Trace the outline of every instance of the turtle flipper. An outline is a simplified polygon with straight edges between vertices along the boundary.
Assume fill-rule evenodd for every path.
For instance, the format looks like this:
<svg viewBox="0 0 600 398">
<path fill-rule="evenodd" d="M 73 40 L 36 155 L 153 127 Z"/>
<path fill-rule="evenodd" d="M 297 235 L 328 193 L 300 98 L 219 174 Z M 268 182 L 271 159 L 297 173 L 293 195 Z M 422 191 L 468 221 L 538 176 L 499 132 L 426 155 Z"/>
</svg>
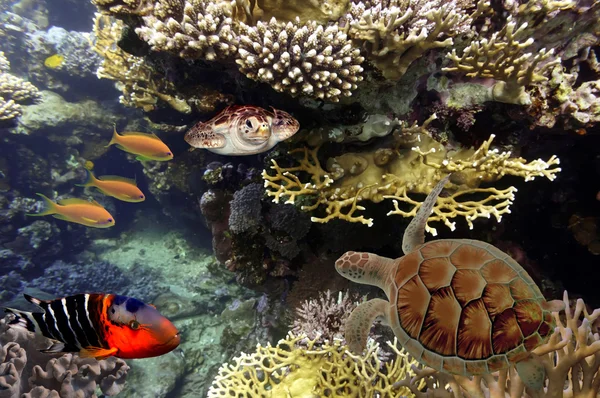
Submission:
<svg viewBox="0 0 600 398">
<path fill-rule="evenodd" d="M 451 175 L 448 175 L 438 182 L 422 204 L 414 217 L 409 224 L 403 236 L 402 249 L 405 254 L 412 252 L 416 247 L 423 244 L 425 240 L 424 234 L 427 221 L 431 213 L 439 195 Z"/>
<path fill-rule="evenodd" d="M 536 357 L 531 354 L 529 358 L 516 363 L 515 367 L 519 376 L 527 387 L 538 392 L 543 388 L 546 374 L 543 363 Z"/>
<path fill-rule="evenodd" d="M 385 300 L 376 298 L 360 304 L 352 312 L 345 324 L 345 334 L 346 342 L 351 351 L 356 354 L 360 354 L 365 349 L 369 332 L 374 321 L 378 317 L 383 317 L 385 322 L 389 324 L 388 313 L 390 303 Z"/>
</svg>

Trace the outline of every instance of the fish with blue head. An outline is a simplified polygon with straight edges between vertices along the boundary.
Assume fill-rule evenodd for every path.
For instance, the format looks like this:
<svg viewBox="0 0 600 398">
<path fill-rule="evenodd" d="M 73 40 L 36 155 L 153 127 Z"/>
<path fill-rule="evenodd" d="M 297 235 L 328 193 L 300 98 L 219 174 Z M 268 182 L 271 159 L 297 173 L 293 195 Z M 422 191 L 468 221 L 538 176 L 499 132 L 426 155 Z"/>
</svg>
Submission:
<svg viewBox="0 0 600 398">
<path fill-rule="evenodd" d="M 47 353 L 76 352 L 82 357 L 105 358 L 111 356 L 127 359 L 156 357 L 167 353 L 179 346 L 180 334 L 174 325 L 155 308 L 135 298 L 110 294 L 97 294 L 79 294 L 53 300 L 41 300 L 28 295 L 24 295 L 27 300 L 41 308 L 43 312 L 25 312 L 5 307 L 6 312 L 14 316 L 9 322 L 12 327 L 23 328 L 46 337 L 54 341 L 52 346 L 42 351 Z"/>
</svg>

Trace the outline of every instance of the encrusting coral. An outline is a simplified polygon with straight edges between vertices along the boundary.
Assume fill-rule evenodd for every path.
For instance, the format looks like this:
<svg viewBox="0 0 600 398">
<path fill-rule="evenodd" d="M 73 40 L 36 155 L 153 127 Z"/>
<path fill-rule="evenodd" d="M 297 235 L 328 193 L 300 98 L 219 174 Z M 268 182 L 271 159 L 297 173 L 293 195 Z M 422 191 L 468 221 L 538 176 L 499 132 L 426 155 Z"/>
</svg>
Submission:
<svg viewBox="0 0 600 398">
<path fill-rule="evenodd" d="M 148 112 L 154 110 L 160 100 L 165 102 L 175 109 L 183 113 L 191 113 L 191 107 L 185 100 L 177 96 L 175 87 L 166 79 L 161 79 L 143 57 L 136 57 L 122 50 L 117 44 L 124 26 L 120 21 L 112 21 L 110 17 L 96 14 L 94 21 L 94 36 L 93 49 L 105 59 L 97 72 L 98 78 L 105 78 L 116 81 L 116 86 L 123 93 L 119 98 L 121 103 L 127 106 L 138 107 Z"/>
<path fill-rule="evenodd" d="M 41 98 L 39 91 L 33 84 L 9 73 L 10 68 L 10 64 L 4 53 L 0 51 L 0 121 L 10 120 L 20 116 L 22 113 L 21 103 L 34 102 Z"/>
<path fill-rule="evenodd" d="M 349 353 L 346 346 L 337 341 L 320 345 L 304 336 L 296 336 L 290 332 L 285 339 L 280 340 L 276 346 L 257 344 L 256 352 L 249 354 L 243 353 L 230 362 L 222 365 L 208 392 L 208 398 L 239 396 L 250 398 L 257 398 L 266 396 L 279 397 L 322 396 L 355 397 L 394 396 L 410 394 L 408 388 L 394 388 L 394 382 L 405 377 L 412 378 L 415 374 L 413 368 L 417 363 L 399 348 L 396 341 L 387 343 L 397 356 L 389 362 L 382 362 L 378 356 L 379 346 L 371 341 L 364 356 L 356 356 Z M 424 381 L 416 384 L 423 387 Z"/>
<path fill-rule="evenodd" d="M 476 218 L 494 216 L 499 222 L 502 215 L 510 212 L 510 207 L 514 199 L 515 188 L 498 189 L 493 187 L 480 188 L 480 183 L 496 181 L 505 175 L 519 176 L 528 181 L 540 176 L 553 180 L 559 171 L 559 159 L 553 155 L 547 162 L 540 159 L 529 162 L 522 158 L 511 158 L 511 153 L 490 149 L 494 134 L 476 150 L 472 149 L 448 150 L 429 135 L 427 125 L 434 119 L 435 115 L 420 126 L 403 124 L 403 128 L 395 134 L 394 148 L 379 148 L 370 152 L 348 153 L 330 159 L 327 163 L 327 171 L 323 169 L 317 155 L 320 147 L 304 147 L 291 150 L 290 154 L 300 154 L 299 165 L 291 167 L 282 167 L 273 158 L 270 170 L 263 170 L 264 187 L 275 203 L 281 202 L 295 204 L 302 196 L 306 198 L 300 208 L 305 211 L 315 211 L 321 206 L 325 207 L 325 216 L 314 215 L 311 221 L 323 223 L 335 218 L 372 225 L 373 220 L 354 213 L 366 209 L 358 203 L 367 200 L 377 203 L 387 199 L 394 199 L 394 209 L 388 213 L 411 217 L 415 215 L 420 203 L 411 194 L 427 194 L 435 183 L 448 174 L 453 172 L 449 197 L 440 197 L 428 222 L 441 221 L 451 229 L 455 228 L 454 218 L 464 217 L 471 229 Z M 436 230 L 427 224 L 427 231 L 436 236 Z M 298 171 L 309 176 L 308 180 L 299 178 Z M 408 207 L 408 211 L 401 209 L 400 203 Z M 480 196 L 474 201 L 473 194 Z"/>
<path fill-rule="evenodd" d="M 490 89 L 490 100 L 501 102 L 525 105 L 531 104 L 531 99 L 525 88 L 533 84 L 548 80 L 543 73 L 561 61 L 557 59 L 551 60 L 554 50 L 541 49 L 535 54 L 531 52 L 525 52 L 534 42 L 533 38 L 529 38 L 525 41 L 519 41 L 518 37 L 527 27 L 526 23 L 519 26 L 509 17 L 507 22 L 501 31 L 493 33 L 489 39 L 484 38 L 472 42 L 459 58 L 455 49 L 447 57 L 454 62 L 455 66 L 443 68 L 447 72 L 463 72 L 469 77 L 477 77 L 492 78 L 498 81 Z"/>
<path fill-rule="evenodd" d="M 466 2 L 435 0 L 411 0 L 407 1 L 392 0 L 385 2 L 353 1 L 351 9 L 348 15 L 348 34 L 360 47 L 364 48 L 368 58 L 382 73 L 387 79 L 396 80 L 403 76 L 411 64 L 431 49 L 448 47 L 454 44 L 452 37 L 467 32 L 475 15 L 470 15 L 468 11 L 462 8 Z M 477 11 L 488 4 L 481 0 L 477 6 Z"/>
<path fill-rule="evenodd" d="M 95 397 L 97 387 L 101 390 L 104 395 L 111 396 L 117 395 L 123 389 L 129 367 L 123 360 L 113 357 L 103 360 L 98 360 L 91 358 L 82 358 L 73 354 L 65 354 L 51 355 L 39 352 L 40 349 L 46 349 L 50 345 L 48 339 L 28 332 L 9 327 L 4 318 L 0 323 L 0 397 L 4 398 L 25 397 Z"/>
</svg>

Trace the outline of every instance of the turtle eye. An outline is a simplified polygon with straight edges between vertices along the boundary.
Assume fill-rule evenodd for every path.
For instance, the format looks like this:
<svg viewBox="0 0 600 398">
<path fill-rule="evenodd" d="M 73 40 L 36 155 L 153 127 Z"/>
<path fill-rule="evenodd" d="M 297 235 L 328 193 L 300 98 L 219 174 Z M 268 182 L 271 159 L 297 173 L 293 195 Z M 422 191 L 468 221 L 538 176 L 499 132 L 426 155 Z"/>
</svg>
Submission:
<svg viewBox="0 0 600 398">
<path fill-rule="evenodd" d="M 252 123 L 249 119 L 247 120 L 246 121 L 246 125 L 248 128 L 252 128 L 253 127 Z"/>
<path fill-rule="evenodd" d="M 129 326 L 132 330 L 136 330 L 139 329 L 140 325 L 140 323 L 135 320 L 131 320 L 133 321 L 130 321 Z"/>
</svg>

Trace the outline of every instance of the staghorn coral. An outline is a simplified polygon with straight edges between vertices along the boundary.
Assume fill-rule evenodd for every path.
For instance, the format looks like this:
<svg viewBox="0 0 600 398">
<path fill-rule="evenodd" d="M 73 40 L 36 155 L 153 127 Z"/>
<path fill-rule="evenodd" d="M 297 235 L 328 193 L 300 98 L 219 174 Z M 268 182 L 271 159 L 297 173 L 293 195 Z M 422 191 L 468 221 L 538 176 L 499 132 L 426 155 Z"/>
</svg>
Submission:
<svg viewBox="0 0 600 398">
<path fill-rule="evenodd" d="M 362 63 L 364 59 L 337 25 L 323 26 L 314 21 L 301 25 L 299 21 L 283 24 L 273 18 L 268 22 L 258 22 L 255 27 L 240 23 L 239 57 L 236 61 L 241 72 L 251 79 L 270 84 L 276 91 L 289 93 L 293 96 L 303 95 L 335 102 L 344 96 L 349 97 L 357 87 L 357 83 L 362 80 Z"/>
<path fill-rule="evenodd" d="M 527 29 L 527 22 L 517 27 L 517 23 L 510 16 L 503 29 L 492 34 L 490 38 L 484 38 L 474 41 L 466 48 L 461 56 L 457 55 L 456 48 L 446 56 L 456 65 L 442 69 L 448 72 L 460 72 L 465 74 L 469 77 L 477 77 L 492 78 L 498 81 L 489 90 L 489 99 L 500 102 L 524 105 L 531 105 L 530 95 L 525 90 L 527 86 L 547 80 L 545 73 L 553 66 L 560 63 L 559 59 L 550 60 L 554 53 L 553 50 L 540 49 L 537 53 L 525 52 L 534 42 L 533 37 L 521 42 L 518 38 Z"/>
<path fill-rule="evenodd" d="M 418 398 L 434 396 L 439 397 L 455 397 L 459 396 L 501 398 L 507 397 L 516 398 L 520 397 L 527 398 L 532 397 L 545 398 L 596 397 L 600 392 L 600 337 L 593 326 L 600 315 L 600 308 L 589 313 L 582 299 L 578 299 L 574 306 L 569 300 L 567 292 L 564 292 L 563 299 L 565 306 L 564 313 L 553 312 L 553 315 L 557 323 L 557 327 L 548 342 L 536 348 L 533 353 L 543 365 L 546 373 L 544 386 L 541 391 L 531 391 L 526 388 L 513 367 L 493 374 L 471 377 L 455 376 L 435 371 L 429 368 L 414 369 L 418 376 L 411 378 L 406 377 L 396 383 L 396 387 L 407 387 Z M 423 389 L 414 383 L 426 381 L 427 388 Z"/>
<path fill-rule="evenodd" d="M 21 104 L 26 102 L 37 101 L 41 98 L 38 89 L 30 83 L 20 78 L 9 73 L 10 68 L 10 64 L 3 52 L 0 51 L 0 121 L 6 121 L 21 116 L 22 112 Z"/>
<path fill-rule="evenodd" d="M 209 0 L 193 0 L 185 2 L 181 18 L 175 19 L 176 15 L 168 15 L 162 20 L 158 18 L 156 14 L 152 14 L 142 17 L 144 25 L 136 29 L 136 33 L 151 46 L 152 50 L 174 52 L 183 58 L 214 60 L 231 58 L 237 51 L 236 43 L 237 39 L 232 27 L 232 7 L 225 2 L 217 2 Z"/>
<path fill-rule="evenodd" d="M 282 201 L 293 204 L 302 197 L 307 198 L 300 207 L 303 211 L 315 211 L 321 206 L 325 206 L 325 215 L 314 214 L 311 221 L 324 223 L 336 218 L 372 226 L 373 220 L 354 213 L 366 209 L 358 203 L 367 200 L 377 203 L 387 199 L 394 199 L 394 209 L 388 213 L 411 217 L 415 215 L 421 201 L 413 199 L 413 194 L 427 194 L 435 182 L 452 172 L 450 196 L 439 198 L 429 221 L 442 221 L 451 229 L 455 228 L 454 218 L 464 217 L 471 229 L 476 218 L 494 216 L 499 222 L 502 215 L 510 212 L 510 206 L 514 200 L 515 187 L 500 189 L 492 187 L 480 189 L 480 183 L 496 181 L 505 175 L 519 176 L 528 181 L 540 176 L 553 180 L 559 171 L 559 159 L 554 156 L 547 161 L 539 159 L 528 163 L 522 158 L 511 158 L 511 153 L 490 149 L 494 134 L 477 149 L 463 149 L 453 152 L 448 151 L 428 134 L 426 127 L 432 117 L 421 127 L 404 123 L 404 128 L 395 134 L 397 141 L 394 148 L 380 148 L 372 152 L 348 153 L 328 160 L 327 171 L 323 169 L 317 155 L 319 147 L 311 148 L 305 147 L 292 150 L 290 154 L 301 154 L 298 166 L 282 167 L 274 159 L 270 168 L 271 175 L 267 170 L 263 171 L 264 186 L 275 203 Z M 296 172 L 305 172 L 309 180 L 299 178 Z M 438 232 L 427 224 L 426 230 L 434 235 Z M 403 211 L 400 204 L 409 209 Z"/>
<path fill-rule="evenodd" d="M 340 396 L 355 397 L 392 396 L 411 394 L 407 388 L 393 388 L 394 381 L 406 377 L 411 377 L 415 374 L 413 368 L 417 363 L 399 348 L 396 341 L 387 343 L 397 356 L 389 362 L 383 362 L 378 358 L 379 346 L 373 342 L 369 343 L 365 356 L 356 356 L 349 353 L 346 346 L 337 341 L 319 346 L 314 341 L 303 336 L 296 336 L 290 332 L 285 339 L 280 340 L 276 346 L 258 344 L 255 353 L 248 354 L 243 353 L 230 362 L 222 365 L 209 390 L 208 397 L 243 396 L 249 398 L 257 398 L 267 396 L 280 397 L 311 396 Z M 422 386 L 425 382 L 417 383 Z"/>
<path fill-rule="evenodd" d="M 107 396 L 117 395 L 124 388 L 126 375 L 129 368 L 123 360 L 112 357 L 104 360 L 98 360 L 91 358 L 81 358 L 73 354 L 63 354 L 49 355 L 38 351 L 52 345 L 47 338 L 8 326 L 5 319 L 0 320 L 0 397 L 10 398 L 19 396 L 28 397 L 95 397 L 97 387 Z"/>
<path fill-rule="evenodd" d="M 412 0 L 408 1 L 393 0 L 385 2 L 372 2 L 354 1 L 347 17 L 347 26 L 348 35 L 356 42 L 358 46 L 364 48 L 368 58 L 382 73 L 385 78 L 392 80 L 398 80 L 404 75 L 411 64 L 431 49 L 448 47 L 454 44 L 452 37 L 459 35 L 468 31 L 474 15 L 470 15 L 462 8 L 463 4 L 457 1 L 427 0 Z M 477 6 L 479 11 L 488 6 L 484 1 L 480 1 Z"/>
</svg>

